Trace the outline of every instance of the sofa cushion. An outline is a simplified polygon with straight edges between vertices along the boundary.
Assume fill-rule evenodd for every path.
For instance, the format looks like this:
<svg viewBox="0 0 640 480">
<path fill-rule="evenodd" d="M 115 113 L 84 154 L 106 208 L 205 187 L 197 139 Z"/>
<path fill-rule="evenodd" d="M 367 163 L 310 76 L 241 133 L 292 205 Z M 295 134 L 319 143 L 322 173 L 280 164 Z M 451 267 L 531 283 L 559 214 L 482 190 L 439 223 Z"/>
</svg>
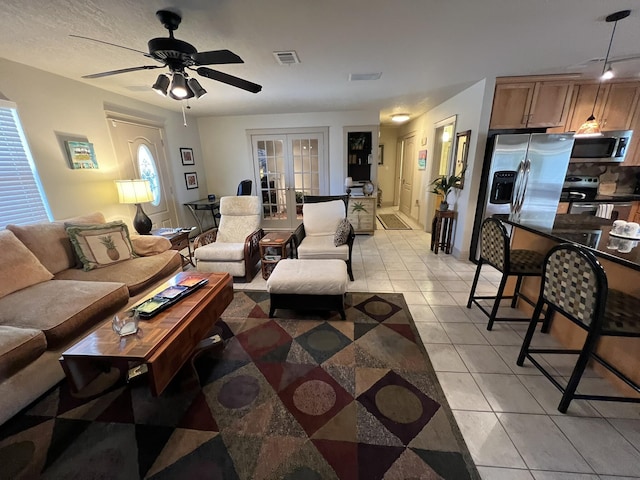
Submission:
<svg viewBox="0 0 640 480">
<path fill-rule="evenodd" d="M 348 219 L 344 217 L 338 224 L 334 237 L 334 245 L 337 247 L 346 244 L 348 240 L 351 229 L 351 225 Z"/>
<path fill-rule="evenodd" d="M 120 221 L 103 224 L 75 225 L 67 224 L 67 232 L 75 251 L 83 265 L 85 271 L 105 267 L 109 265 L 131 259 L 135 256 L 129 236 L 127 225 Z"/>
<path fill-rule="evenodd" d="M 181 257 L 177 250 L 168 250 L 157 255 L 145 257 L 136 257 L 124 262 L 115 263 L 103 268 L 86 271 L 79 269 L 68 269 L 55 275 L 55 280 L 76 280 L 114 282 L 121 282 L 126 284 L 130 295 L 134 296 L 181 268 L 182 264 Z"/>
<path fill-rule="evenodd" d="M 298 259 L 332 259 L 349 260 L 349 248 L 347 244 L 344 244 L 338 247 L 334 246 L 334 234 L 329 235 L 319 236 L 306 236 L 300 244 L 298 248 Z"/>
<path fill-rule="evenodd" d="M 341 200 L 331 200 L 333 201 L 314 203 L 305 203 L 303 206 L 303 222 L 306 236 L 325 235 L 334 235 L 340 220 L 346 217 L 345 203 Z"/>
<path fill-rule="evenodd" d="M 64 221 L 76 224 L 92 224 L 105 223 L 104 216 L 99 212 L 91 214 L 49 223 L 40 223 L 29 225 L 7 225 L 7 229 L 12 231 L 27 247 L 51 273 L 55 274 L 63 270 L 74 267 L 79 264 L 65 228 Z"/>
<path fill-rule="evenodd" d="M 2 230 L 0 233 L 0 298 L 22 289 L 38 283 L 50 280 L 53 276 L 40 262 L 32 252 L 9 230 Z"/>
<path fill-rule="evenodd" d="M 0 382 L 1 382 L 40 356 L 46 350 L 47 346 L 46 338 L 42 331 L 28 328 L 22 328 L 7 326 L 0 326 Z"/>
<path fill-rule="evenodd" d="M 197 260 L 208 261 L 244 261 L 244 253 L 245 243 L 220 243 L 216 242 L 205 245 L 196 249 L 194 253 Z"/>
<path fill-rule="evenodd" d="M 129 296 L 126 286 L 122 283 L 106 282 L 92 282 L 57 280 L 52 280 L 26 288 L 0 299 L 0 325 L 31 328 L 41 330 L 46 337 L 49 348 L 55 348 L 64 344 L 76 337 L 90 326 L 105 318 L 108 314 L 121 308 L 127 303 Z"/>
</svg>

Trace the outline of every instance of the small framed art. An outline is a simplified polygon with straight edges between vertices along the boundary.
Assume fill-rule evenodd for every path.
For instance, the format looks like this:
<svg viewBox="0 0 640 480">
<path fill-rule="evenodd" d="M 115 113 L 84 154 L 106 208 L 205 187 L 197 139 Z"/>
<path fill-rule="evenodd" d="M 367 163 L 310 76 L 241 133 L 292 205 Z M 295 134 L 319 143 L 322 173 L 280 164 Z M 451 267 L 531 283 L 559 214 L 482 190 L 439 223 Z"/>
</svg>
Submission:
<svg viewBox="0 0 640 480">
<path fill-rule="evenodd" d="M 193 165 L 195 164 L 194 160 L 193 149 L 191 148 L 180 148 L 181 160 L 183 165 Z"/>
<path fill-rule="evenodd" d="M 185 176 L 186 188 L 189 189 L 194 189 L 198 188 L 198 184 L 197 173 L 195 172 L 189 172 L 184 174 Z"/>
<path fill-rule="evenodd" d="M 418 160 L 418 170 L 424 170 L 426 169 L 427 155 L 427 150 L 421 150 L 419 151 Z"/>
<path fill-rule="evenodd" d="M 98 164 L 95 156 L 93 144 L 88 142 L 72 141 L 64 141 L 67 152 L 69 162 L 72 169 L 98 169 Z"/>
</svg>

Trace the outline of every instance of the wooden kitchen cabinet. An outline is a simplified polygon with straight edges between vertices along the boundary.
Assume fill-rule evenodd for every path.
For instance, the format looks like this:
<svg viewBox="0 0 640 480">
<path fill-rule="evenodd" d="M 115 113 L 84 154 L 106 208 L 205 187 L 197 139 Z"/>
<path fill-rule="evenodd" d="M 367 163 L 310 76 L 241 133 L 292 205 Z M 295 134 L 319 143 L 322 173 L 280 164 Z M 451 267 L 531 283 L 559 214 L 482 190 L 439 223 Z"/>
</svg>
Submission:
<svg viewBox="0 0 640 480">
<path fill-rule="evenodd" d="M 550 127 L 559 127 L 564 126 L 567 120 L 572 90 L 572 81 L 532 81 L 530 82 L 498 83 L 495 91 L 490 124 L 490 129 L 523 128 Z"/>
<path fill-rule="evenodd" d="M 590 82 L 575 85 L 570 111 L 571 111 L 567 131 L 576 131 L 593 112 L 603 130 L 625 130 L 630 129 L 634 111 L 640 97 L 640 82 L 618 82 L 602 84 L 598 94 L 598 82 Z"/>
<path fill-rule="evenodd" d="M 376 227 L 376 196 L 351 196 L 348 203 L 347 218 L 352 225 L 356 234 L 363 233 L 373 234 Z"/>
<path fill-rule="evenodd" d="M 640 166 L 640 101 L 636 106 L 630 126 L 630 128 L 633 132 L 631 140 L 629 144 L 626 156 L 624 162 L 620 165 L 625 166 Z"/>
<path fill-rule="evenodd" d="M 556 214 L 568 214 L 569 210 L 569 202 L 559 202 Z"/>
</svg>

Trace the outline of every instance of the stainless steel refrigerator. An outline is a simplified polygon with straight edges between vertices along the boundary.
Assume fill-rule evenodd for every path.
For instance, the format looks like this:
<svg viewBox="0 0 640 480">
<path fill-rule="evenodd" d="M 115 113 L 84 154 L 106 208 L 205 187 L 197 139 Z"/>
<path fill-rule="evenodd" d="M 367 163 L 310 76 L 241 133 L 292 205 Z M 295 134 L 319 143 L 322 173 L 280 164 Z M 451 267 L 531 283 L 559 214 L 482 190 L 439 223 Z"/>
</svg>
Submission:
<svg viewBox="0 0 640 480">
<path fill-rule="evenodd" d="M 492 138 L 486 155 L 471 245 L 471 257 L 476 260 L 479 243 L 479 233 L 483 219 L 495 214 L 504 214 L 517 221 L 522 221 L 535 226 L 552 228 L 574 141 L 572 134 L 524 133 L 522 134 L 499 134 Z"/>
</svg>

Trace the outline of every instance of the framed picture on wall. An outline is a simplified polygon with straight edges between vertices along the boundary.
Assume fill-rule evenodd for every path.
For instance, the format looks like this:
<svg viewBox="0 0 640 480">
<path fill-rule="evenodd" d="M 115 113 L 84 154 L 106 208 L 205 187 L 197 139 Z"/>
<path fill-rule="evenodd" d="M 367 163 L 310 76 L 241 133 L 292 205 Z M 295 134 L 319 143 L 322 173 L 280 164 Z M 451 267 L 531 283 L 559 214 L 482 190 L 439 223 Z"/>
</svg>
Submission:
<svg viewBox="0 0 640 480">
<path fill-rule="evenodd" d="M 378 165 L 383 165 L 384 159 L 384 145 L 382 144 L 378 146 Z"/>
<path fill-rule="evenodd" d="M 65 141 L 65 145 L 67 152 L 69 162 L 71 169 L 97 169 L 98 165 L 94 151 L 93 144 L 88 142 L 72 141 Z"/>
<path fill-rule="evenodd" d="M 427 155 L 427 150 L 425 149 L 426 150 L 421 150 L 419 151 L 418 160 L 418 170 L 424 170 L 426 169 Z"/>
<path fill-rule="evenodd" d="M 197 173 L 195 172 L 189 172 L 184 174 L 185 176 L 185 181 L 187 190 L 188 189 L 194 189 L 198 188 L 198 184 Z"/>
<path fill-rule="evenodd" d="M 181 160 L 183 165 L 193 165 L 196 163 L 194 162 L 193 149 L 191 148 L 180 148 Z"/>
</svg>

